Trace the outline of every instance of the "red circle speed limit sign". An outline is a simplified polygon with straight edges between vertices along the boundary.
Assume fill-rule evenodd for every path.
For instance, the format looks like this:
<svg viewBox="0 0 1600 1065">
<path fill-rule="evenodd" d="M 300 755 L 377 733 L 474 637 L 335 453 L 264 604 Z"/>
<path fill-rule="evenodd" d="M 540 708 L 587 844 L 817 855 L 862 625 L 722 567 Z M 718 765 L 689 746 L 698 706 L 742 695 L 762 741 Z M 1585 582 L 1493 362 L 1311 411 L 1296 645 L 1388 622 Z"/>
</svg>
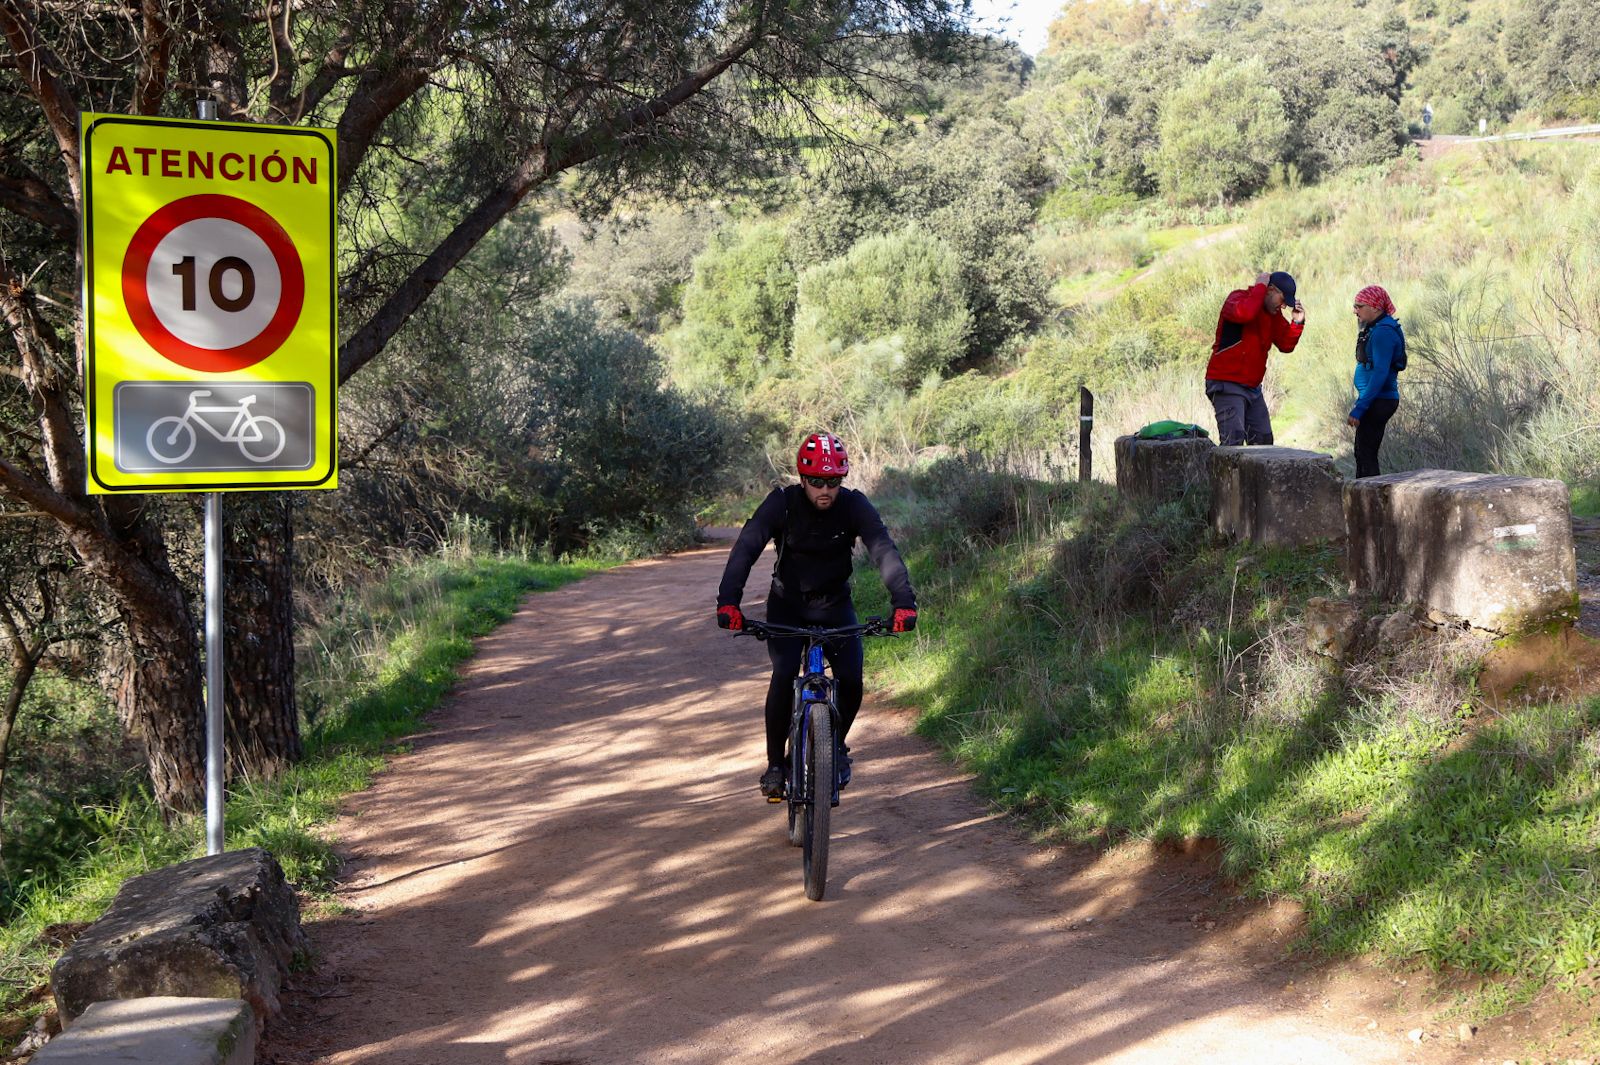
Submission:
<svg viewBox="0 0 1600 1065">
<path fill-rule="evenodd" d="M 221 194 L 196 194 L 172 201 L 150 215 L 136 230 L 122 262 L 122 292 L 131 321 L 145 341 L 168 360 L 196 371 L 217 373 L 242 370 L 272 355 L 293 332 L 305 301 L 305 275 L 299 254 L 284 228 L 264 210 L 239 198 Z"/>
</svg>

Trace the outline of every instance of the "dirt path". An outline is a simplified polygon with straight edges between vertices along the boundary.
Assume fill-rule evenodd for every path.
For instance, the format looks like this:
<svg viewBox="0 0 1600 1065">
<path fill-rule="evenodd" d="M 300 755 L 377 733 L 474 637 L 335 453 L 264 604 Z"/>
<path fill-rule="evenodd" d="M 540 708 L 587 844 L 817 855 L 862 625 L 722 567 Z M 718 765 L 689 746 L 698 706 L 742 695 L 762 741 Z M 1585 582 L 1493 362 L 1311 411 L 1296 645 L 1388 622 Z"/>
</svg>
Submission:
<svg viewBox="0 0 1600 1065">
<path fill-rule="evenodd" d="M 781 810 L 755 796 L 765 656 L 759 644 L 720 633 L 708 621 L 725 547 L 624 567 L 530 599 L 512 621 L 488 638 L 430 731 L 336 825 L 351 858 L 341 896 L 352 912 L 312 928 L 322 961 L 290 994 L 288 1014 L 270 1030 L 264 1062 L 570 1065 L 625 1063 L 1363 1063 L 1449 1060 L 1447 1040 L 1414 1045 L 1404 1033 L 1415 1021 L 1370 1005 L 1374 987 L 1393 998 L 1393 981 L 1372 975 L 1358 994 L 1276 961 L 1292 912 L 1228 904 L 1205 860 L 1041 850 L 989 815 L 960 775 L 909 732 L 906 713 L 870 704 L 853 739 L 858 778 L 837 812 L 829 900 L 815 905 L 802 897 L 798 855 L 783 839 Z"/>
</svg>

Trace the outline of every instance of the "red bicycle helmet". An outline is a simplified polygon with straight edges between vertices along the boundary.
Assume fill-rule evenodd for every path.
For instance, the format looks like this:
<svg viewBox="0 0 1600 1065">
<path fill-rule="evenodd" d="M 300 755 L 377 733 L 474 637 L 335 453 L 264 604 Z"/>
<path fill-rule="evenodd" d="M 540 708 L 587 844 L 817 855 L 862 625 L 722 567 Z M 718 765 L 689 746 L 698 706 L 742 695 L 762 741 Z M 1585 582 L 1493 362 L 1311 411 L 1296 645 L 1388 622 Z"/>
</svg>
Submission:
<svg viewBox="0 0 1600 1065">
<path fill-rule="evenodd" d="M 826 433 L 809 435 L 801 446 L 797 456 L 797 468 L 800 476 L 832 477 L 848 475 L 849 463 L 844 445 L 837 437 Z"/>
</svg>

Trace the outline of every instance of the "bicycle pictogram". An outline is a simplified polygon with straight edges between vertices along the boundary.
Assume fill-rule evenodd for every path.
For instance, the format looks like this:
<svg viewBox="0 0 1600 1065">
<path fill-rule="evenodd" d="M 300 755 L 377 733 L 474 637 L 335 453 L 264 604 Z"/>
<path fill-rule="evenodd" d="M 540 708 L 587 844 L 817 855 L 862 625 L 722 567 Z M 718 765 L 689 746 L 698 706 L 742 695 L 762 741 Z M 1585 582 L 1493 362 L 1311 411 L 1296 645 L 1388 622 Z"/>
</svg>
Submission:
<svg viewBox="0 0 1600 1065">
<path fill-rule="evenodd" d="M 235 444 L 244 457 L 255 463 L 268 464 L 283 451 L 287 439 L 283 426 L 270 416 L 252 414 L 250 408 L 258 398 L 254 395 L 243 396 L 237 404 L 222 406 L 201 406 L 198 401 L 212 395 L 211 390 L 197 390 L 190 393 L 186 410 L 182 416 L 170 415 L 156 420 L 147 432 L 146 443 L 150 455 L 159 461 L 171 465 L 182 463 L 194 451 L 198 437 L 194 425 L 202 427 L 219 442 Z M 219 431 L 207 416 L 233 416 L 225 431 Z"/>
</svg>

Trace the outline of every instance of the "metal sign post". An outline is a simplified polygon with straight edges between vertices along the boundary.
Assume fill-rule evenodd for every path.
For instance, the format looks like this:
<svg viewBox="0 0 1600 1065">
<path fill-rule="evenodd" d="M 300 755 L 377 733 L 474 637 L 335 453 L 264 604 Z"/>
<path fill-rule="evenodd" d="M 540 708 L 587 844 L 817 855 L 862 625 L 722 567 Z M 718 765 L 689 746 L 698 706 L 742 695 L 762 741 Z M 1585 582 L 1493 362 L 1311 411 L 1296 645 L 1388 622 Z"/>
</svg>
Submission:
<svg viewBox="0 0 1600 1065">
<path fill-rule="evenodd" d="M 223 570 L 221 494 L 213 492 L 204 496 L 204 572 L 206 780 L 206 839 L 208 855 L 220 854 L 224 851 L 225 767 L 224 664 L 223 641 Z M 196 118 L 214 122 L 217 117 L 216 101 L 202 98 L 196 100 Z"/>
<path fill-rule="evenodd" d="M 208 855 L 220 854 L 224 848 L 224 728 L 223 583 L 222 528 L 221 497 L 220 493 L 206 493 L 204 526 L 205 652 L 206 763 L 206 835 Z"/>
</svg>

